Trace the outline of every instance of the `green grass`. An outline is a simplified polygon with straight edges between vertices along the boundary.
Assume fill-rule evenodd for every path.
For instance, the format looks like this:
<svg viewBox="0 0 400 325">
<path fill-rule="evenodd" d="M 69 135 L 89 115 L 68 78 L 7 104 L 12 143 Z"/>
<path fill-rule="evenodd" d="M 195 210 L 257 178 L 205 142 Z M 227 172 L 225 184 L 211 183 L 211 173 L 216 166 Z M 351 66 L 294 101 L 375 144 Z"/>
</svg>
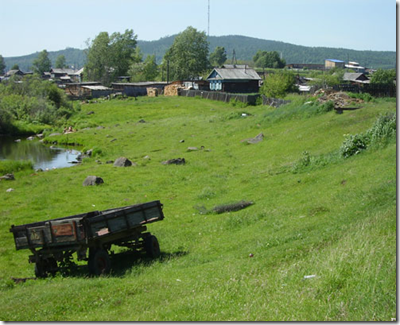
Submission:
<svg viewBox="0 0 400 325">
<path fill-rule="evenodd" d="M 84 105 L 79 115 L 73 117 L 72 123 L 79 131 L 73 134 L 47 138 L 46 140 L 81 144 L 84 149 L 96 148 L 96 157 L 85 159 L 83 165 L 36 174 L 16 173 L 16 180 L 12 182 L 13 192 L 5 193 L 11 182 L 0 182 L 0 319 L 4 321 L 354 321 L 389 321 L 396 316 L 396 145 L 393 141 L 379 148 L 368 149 L 358 155 L 346 159 L 336 156 L 347 134 L 363 133 L 371 127 L 380 114 L 397 111 L 395 102 L 377 99 L 365 104 L 363 108 L 338 115 L 333 112 L 307 111 L 306 98 L 297 97 L 291 104 L 275 109 L 260 106 L 239 108 L 224 103 L 195 98 L 161 97 L 106 101 Z M 165 220 L 148 226 L 149 230 L 159 238 L 162 256 L 154 262 L 145 258 L 117 260 L 110 276 L 97 278 L 86 277 L 85 263 L 80 263 L 82 271 L 71 274 L 59 274 L 54 278 L 15 284 L 10 277 L 33 277 L 33 265 L 28 264 L 29 250 L 16 251 L 9 227 L 14 225 L 143 202 L 160 199 L 164 206 Z M 220 214 L 202 214 L 199 206 L 209 210 L 218 205 L 241 201 L 251 201 L 255 204 L 240 211 Z M 294 167 L 305 151 L 313 157 L 328 157 L 326 163 L 294 171 Z M 137 163 L 138 167 L 118 168 L 104 162 L 124 156 Z M 96 187 L 82 187 L 82 181 L 89 175 L 101 176 L 105 183 Z M 161 165 L 162 161 L 178 157 L 187 159 L 185 166 Z M 264 133 L 264 140 L 256 145 L 240 141 Z M 188 152 L 186 148 L 204 146 L 204 150 Z M 251 113 L 243 118 L 242 112 Z"/>
</svg>

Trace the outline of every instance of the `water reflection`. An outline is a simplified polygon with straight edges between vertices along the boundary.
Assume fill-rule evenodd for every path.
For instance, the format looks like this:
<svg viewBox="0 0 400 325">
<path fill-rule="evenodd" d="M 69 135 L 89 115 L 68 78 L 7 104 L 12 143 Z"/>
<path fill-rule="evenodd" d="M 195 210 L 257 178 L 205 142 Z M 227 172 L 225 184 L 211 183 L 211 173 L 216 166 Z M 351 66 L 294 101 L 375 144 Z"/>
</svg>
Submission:
<svg viewBox="0 0 400 325">
<path fill-rule="evenodd" d="M 40 168 L 44 170 L 48 169 L 68 167 L 75 165 L 71 162 L 76 162 L 76 158 L 81 153 L 75 149 L 50 146 L 47 146 L 38 141 L 38 139 L 31 140 L 21 139 L 21 141 L 17 138 L 1 136 L 0 139 L 0 160 L 28 160 L 32 161 L 34 165 L 34 169 Z"/>
</svg>

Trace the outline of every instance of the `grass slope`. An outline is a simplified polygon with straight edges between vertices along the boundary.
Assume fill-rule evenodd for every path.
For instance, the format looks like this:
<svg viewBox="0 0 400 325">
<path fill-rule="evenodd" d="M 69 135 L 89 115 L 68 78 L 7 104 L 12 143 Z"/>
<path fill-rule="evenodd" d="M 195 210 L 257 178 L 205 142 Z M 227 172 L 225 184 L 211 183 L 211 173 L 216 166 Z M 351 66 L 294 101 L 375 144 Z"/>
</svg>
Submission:
<svg viewBox="0 0 400 325">
<path fill-rule="evenodd" d="M 379 149 L 367 150 L 352 158 L 341 159 L 336 156 L 346 134 L 360 133 L 370 128 L 380 113 L 395 112 L 395 101 L 376 100 L 365 104 L 362 109 L 337 114 L 333 112 L 310 114 L 312 108 L 303 105 L 304 99 L 297 99 L 292 104 L 276 109 L 261 107 L 236 108 L 223 103 L 194 98 L 142 97 L 137 100 L 107 101 L 84 105 L 73 121 L 80 132 L 46 139 L 83 144 L 85 149 L 94 148 L 94 157 L 85 159 L 83 165 L 41 173 L 16 172 L 14 182 L 0 181 L 0 291 L 0 319 L 4 321 L 309 321 L 390 321 L 396 314 L 396 146 L 393 142 Z M 12 235 L 7 230 L 13 225 L 160 199 L 167 219 L 147 227 L 159 239 L 162 255 L 158 260 L 117 258 L 110 277 L 87 278 L 84 263 L 80 272 L 16 284 L 9 278 L 33 276 L 33 266 L 27 263 L 28 251 L 15 251 Z M 251 200 L 255 204 L 241 211 L 221 214 L 201 214 L 202 209 L 241 200 Z M 305 152 L 332 157 L 325 166 L 311 166 L 295 173 L 292 168 Z M 139 165 L 135 167 L 117 168 L 104 162 L 125 156 Z M 105 183 L 96 187 L 82 187 L 82 181 L 89 175 L 101 176 Z M 161 165 L 162 161 L 180 157 L 188 161 L 185 166 Z M 262 142 L 250 145 L 240 141 L 262 133 L 266 136 Z M 204 150 L 188 152 L 190 146 L 204 146 Z M 5 193 L 10 186 L 14 192 Z"/>
</svg>

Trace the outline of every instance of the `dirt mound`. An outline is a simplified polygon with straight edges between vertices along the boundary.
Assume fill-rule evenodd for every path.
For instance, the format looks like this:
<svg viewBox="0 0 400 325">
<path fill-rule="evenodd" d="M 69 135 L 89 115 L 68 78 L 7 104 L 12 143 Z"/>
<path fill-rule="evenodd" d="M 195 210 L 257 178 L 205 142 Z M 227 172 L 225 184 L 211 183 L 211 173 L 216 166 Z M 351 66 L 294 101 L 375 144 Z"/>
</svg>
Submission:
<svg viewBox="0 0 400 325">
<path fill-rule="evenodd" d="M 343 92 L 332 92 L 321 90 L 317 93 L 320 94 L 324 94 L 317 100 L 321 103 L 324 103 L 328 101 L 333 101 L 335 110 L 336 109 L 341 109 L 350 106 L 354 106 L 358 104 L 363 103 L 363 100 L 358 98 L 353 98 L 351 97 L 347 94 Z"/>
</svg>

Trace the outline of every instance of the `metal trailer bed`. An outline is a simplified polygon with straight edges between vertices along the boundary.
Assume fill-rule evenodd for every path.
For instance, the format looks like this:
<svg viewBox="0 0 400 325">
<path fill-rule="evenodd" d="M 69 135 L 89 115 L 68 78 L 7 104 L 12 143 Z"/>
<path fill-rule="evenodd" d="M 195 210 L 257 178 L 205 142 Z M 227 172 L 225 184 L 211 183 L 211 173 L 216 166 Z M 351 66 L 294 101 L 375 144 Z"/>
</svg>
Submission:
<svg viewBox="0 0 400 325">
<path fill-rule="evenodd" d="M 107 274 L 111 268 L 111 264 L 108 252 L 112 245 L 122 246 L 137 250 L 145 250 L 148 256 L 155 258 L 161 254 L 157 238 L 146 231 L 146 224 L 163 220 L 164 216 L 162 209 L 163 205 L 158 201 L 151 202 L 100 211 L 96 211 L 50 220 L 16 226 L 12 225 L 10 229 L 14 236 L 15 245 L 17 250 L 24 249 L 29 249 L 33 255 L 29 256 L 29 263 L 35 263 L 35 273 L 37 277 L 46 277 L 50 274 L 54 275 L 58 269 L 58 262 L 68 262 L 73 253 L 77 252 L 77 259 L 88 261 L 89 272 L 94 275 Z M 87 258 L 87 250 L 89 253 Z"/>
</svg>

